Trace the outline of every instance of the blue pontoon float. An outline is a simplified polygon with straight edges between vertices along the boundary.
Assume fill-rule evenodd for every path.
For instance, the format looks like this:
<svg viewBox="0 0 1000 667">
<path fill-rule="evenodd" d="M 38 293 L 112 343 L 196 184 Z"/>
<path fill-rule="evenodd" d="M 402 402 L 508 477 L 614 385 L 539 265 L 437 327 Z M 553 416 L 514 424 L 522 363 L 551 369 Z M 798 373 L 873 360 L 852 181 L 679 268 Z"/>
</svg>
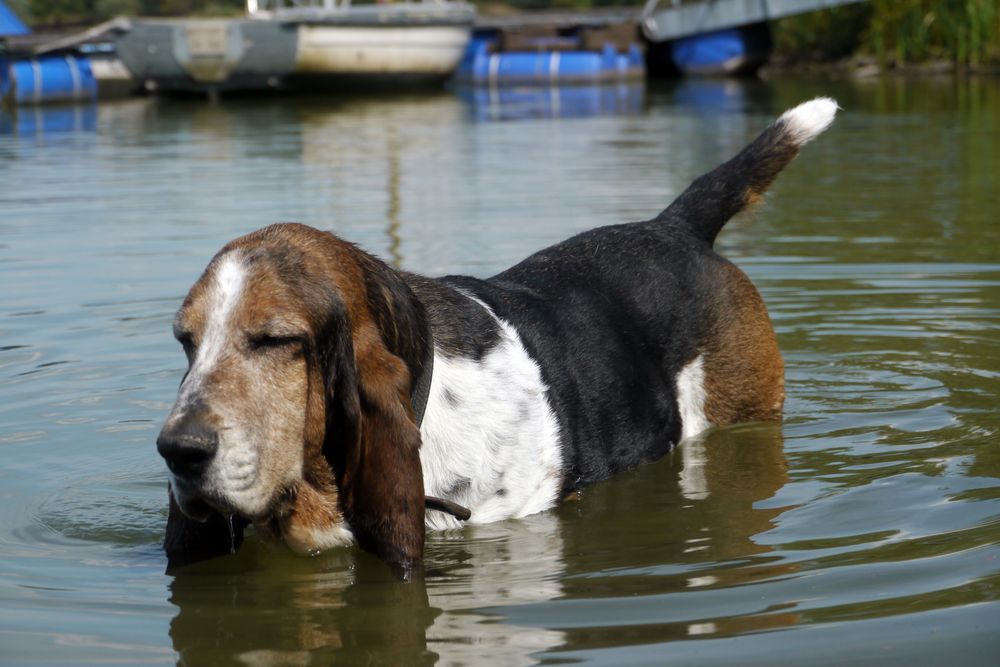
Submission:
<svg viewBox="0 0 1000 667">
<path fill-rule="evenodd" d="M 552 84 L 609 82 L 644 77 L 644 57 L 638 45 L 633 43 L 624 53 L 619 51 L 609 44 L 597 51 L 574 50 L 570 51 L 549 50 L 497 52 L 491 48 L 495 42 L 488 38 L 474 36 L 467 53 L 459 67 L 457 77 L 459 81 L 481 84 Z"/>
<path fill-rule="evenodd" d="M 456 75 L 458 82 L 480 85 L 546 85 L 615 83 L 644 78 L 645 61 L 636 24 L 627 17 L 574 14 L 554 14 L 540 13 L 507 19 L 485 18 L 478 22 Z"/>
<path fill-rule="evenodd" d="M 88 58 L 67 52 L 38 55 L 36 51 L 39 40 L 33 36 L 27 26 L 0 0 L 0 101 L 10 100 L 18 104 L 95 100 L 97 95 L 97 83 Z"/>
</svg>

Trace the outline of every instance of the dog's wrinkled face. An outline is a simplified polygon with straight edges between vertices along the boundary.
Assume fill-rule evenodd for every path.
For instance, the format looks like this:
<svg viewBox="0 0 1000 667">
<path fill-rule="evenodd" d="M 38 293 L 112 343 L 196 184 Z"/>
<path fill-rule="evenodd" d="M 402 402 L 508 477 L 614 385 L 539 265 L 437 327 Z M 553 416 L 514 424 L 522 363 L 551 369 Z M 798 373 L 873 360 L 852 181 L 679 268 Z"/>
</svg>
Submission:
<svg viewBox="0 0 1000 667">
<path fill-rule="evenodd" d="M 175 318 L 174 331 L 190 362 L 175 404 L 156 443 L 169 468 L 172 503 L 165 543 L 168 555 L 179 560 L 199 551 L 218 556 L 219 545 L 214 514 L 234 515 L 253 523 L 263 537 L 281 540 L 296 551 L 312 553 L 354 541 L 392 563 L 406 567 L 420 560 L 423 547 L 423 484 L 419 457 L 420 437 L 411 406 L 412 378 L 420 369 L 430 344 L 422 307 L 399 276 L 388 267 L 331 234 L 294 224 L 270 226 L 229 243 L 214 259 L 190 291 Z"/>
<path fill-rule="evenodd" d="M 210 506 L 224 514 L 236 514 L 257 522 L 272 513 L 283 495 L 296 488 L 303 474 L 303 449 L 308 381 L 304 346 L 308 337 L 310 323 L 288 306 L 296 301 L 283 291 L 285 287 L 270 262 L 252 259 L 238 247 L 216 258 L 189 294 L 175 319 L 174 332 L 188 356 L 189 368 L 179 390 L 178 399 L 165 424 L 157 446 L 170 468 L 172 490 L 181 510 L 191 518 L 204 519 Z"/>
</svg>

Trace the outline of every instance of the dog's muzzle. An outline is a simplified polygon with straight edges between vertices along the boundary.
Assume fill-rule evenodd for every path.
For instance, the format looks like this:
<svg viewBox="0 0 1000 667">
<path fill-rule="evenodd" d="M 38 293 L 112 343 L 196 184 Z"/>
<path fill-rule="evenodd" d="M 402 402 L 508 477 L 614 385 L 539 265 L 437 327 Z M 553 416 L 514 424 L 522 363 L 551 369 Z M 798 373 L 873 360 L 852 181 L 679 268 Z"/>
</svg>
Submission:
<svg viewBox="0 0 1000 667">
<path fill-rule="evenodd" d="M 156 441 L 158 453 L 164 458 L 169 469 L 177 476 L 191 482 L 196 481 L 210 465 L 218 448 L 218 432 L 206 424 L 206 421 L 199 412 L 188 412 L 179 419 L 171 421 L 160 433 Z"/>
<path fill-rule="evenodd" d="M 206 480 L 206 474 L 217 453 L 219 442 L 218 431 L 207 423 L 206 415 L 200 410 L 187 412 L 178 419 L 169 418 L 156 441 L 157 451 L 164 459 L 168 468 L 173 474 L 173 486 L 175 498 L 182 512 L 190 518 L 202 521 L 206 519 L 210 510 L 202 493 Z"/>
</svg>

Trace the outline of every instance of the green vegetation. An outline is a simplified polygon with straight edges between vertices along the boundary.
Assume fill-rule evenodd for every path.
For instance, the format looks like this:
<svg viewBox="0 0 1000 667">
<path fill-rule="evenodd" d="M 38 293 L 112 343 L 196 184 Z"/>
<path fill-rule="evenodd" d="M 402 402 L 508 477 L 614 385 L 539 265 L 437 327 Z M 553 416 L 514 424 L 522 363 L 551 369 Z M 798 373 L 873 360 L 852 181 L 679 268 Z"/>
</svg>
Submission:
<svg viewBox="0 0 1000 667">
<path fill-rule="evenodd" d="M 776 23 L 774 29 L 777 53 L 790 58 L 832 60 L 857 54 L 875 56 L 882 65 L 899 65 L 936 60 L 947 60 L 963 66 L 976 67 L 1000 61 L 1000 7 L 997 0 L 873 0 L 867 3 L 847 6 L 785 19 Z"/>
<path fill-rule="evenodd" d="M 90 24 L 119 15 L 163 16 L 168 15 L 229 15 L 242 13 L 246 0 L 5 0 L 8 6 L 35 27 Z"/>
</svg>

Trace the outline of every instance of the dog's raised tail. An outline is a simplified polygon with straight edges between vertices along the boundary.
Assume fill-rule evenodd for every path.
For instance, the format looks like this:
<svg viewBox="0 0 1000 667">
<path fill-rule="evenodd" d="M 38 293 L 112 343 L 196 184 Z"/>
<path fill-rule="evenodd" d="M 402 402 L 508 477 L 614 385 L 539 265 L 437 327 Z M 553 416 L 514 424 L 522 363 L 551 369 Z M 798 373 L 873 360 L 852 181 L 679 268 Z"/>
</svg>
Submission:
<svg viewBox="0 0 1000 667">
<path fill-rule="evenodd" d="M 834 99 L 821 97 L 799 105 L 787 111 L 736 156 L 713 170 L 699 177 L 665 210 L 655 220 L 681 227 L 711 244 L 728 220 L 741 211 L 759 200 L 785 166 L 797 155 L 800 148 L 828 128 L 833 122 L 838 106 Z"/>
</svg>

